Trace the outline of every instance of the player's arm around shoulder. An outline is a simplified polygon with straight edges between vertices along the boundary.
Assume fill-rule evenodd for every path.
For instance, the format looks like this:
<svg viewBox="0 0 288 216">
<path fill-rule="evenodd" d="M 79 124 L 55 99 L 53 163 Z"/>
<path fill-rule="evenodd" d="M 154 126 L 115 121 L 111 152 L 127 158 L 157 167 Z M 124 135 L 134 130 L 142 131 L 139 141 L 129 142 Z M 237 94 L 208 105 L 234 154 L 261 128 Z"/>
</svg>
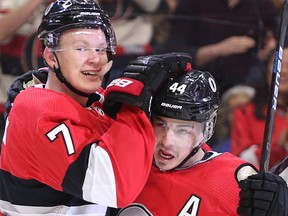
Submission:
<svg viewBox="0 0 288 216">
<path fill-rule="evenodd" d="M 83 181 L 83 198 L 88 201 L 111 207 L 123 207 L 134 201 L 144 186 L 151 168 L 154 148 L 154 134 L 152 126 L 145 112 L 137 107 L 123 105 L 117 114 L 117 118 L 114 119 L 105 114 L 100 105 L 94 106 L 89 109 L 89 114 L 85 119 L 90 122 L 90 130 L 94 132 L 93 139 L 86 139 L 86 143 L 91 145 L 86 145 L 79 157 L 87 157 L 87 168 L 84 170 L 85 174 Z M 73 173 L 79 173 L 79 169 L 74 168 Z M 76 164 L 80 161 L 78 158 Z"/>
<path fill-rule="evenodd" d="M 122 207 L 134 201 L 144 186 L 148 177 L 152 164 L 153 155 L 155 142 L 153 129 L 149 119 L 147 117 L 146 113 L 139 108 L 126 105 L 123 105 L 117 115 L 117 118 L 112 125 L 109 130 L 100 140 L 99 145 L 108 152 L 113 168 L 113 172 L 115 177 L 117 201 L 117 207 Z"/>
<path fill-rule="evenodd" d="M 114 170 L 117 193 L 118 208 L 124 206 L 133 201 L 141 191 L 148 177 L 151 168 L 155 142 L 153 129 L 149 119 L 151 116 L 151 105 L 154 94 L 167 79 L 174 74 L 181 73 L 186 73 L 191 67 L 191 56 L 184 53 L 168 53 L 160 55 L 141 56 L 136 59 L 131 61 L 125 69 L 121 77 L 115 79 L 107 86 L 105 94 L 105 100 L 103 104 L 104 111 L 109 115 L 115 119 L 115 121 L 105 136 L 101 140 L 100 144 L 104 142 L 109 154 Z"/>
</svg>

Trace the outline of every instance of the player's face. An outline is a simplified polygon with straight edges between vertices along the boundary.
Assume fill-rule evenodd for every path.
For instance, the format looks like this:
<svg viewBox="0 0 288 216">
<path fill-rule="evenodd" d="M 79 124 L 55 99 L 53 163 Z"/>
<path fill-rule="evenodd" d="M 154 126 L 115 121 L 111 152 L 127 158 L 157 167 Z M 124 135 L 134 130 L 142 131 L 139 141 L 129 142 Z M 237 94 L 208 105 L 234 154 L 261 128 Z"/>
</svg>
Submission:
<svg viewBox="0 0 288 216">
<path fill-rule="evenodd" d="M 104 32 L 100 29 L 74 29 L 63 32 L 60 38 L 58 46 L 54 50 L 56 54 L 59 61 L 61 71 L 66 80 L 74 87 L 79 90 L 86 93 L 93 93 L 100 87 L 105 75 L 112 66 L 112 61 L 108 63 L 108 59 L 106 50 L 107 44 Z"/>
<path fill-rule="evenodd" d="M 174 119 L 162 117 L 159 116 L 154 119 L 153 124 L 155 134 L 155 138 L 156 142 L 154 153 L 154 159 L 156 164 L 159 169 L 165 171 L 173 169 L 176 167 L 187 157 L 194 147 L 198 146 L 201 141 L 203 140 L 202 123 L 190 121 L 185 121 Z M 190 159 L 193 160 L 193 157 Z"/>
</svg>

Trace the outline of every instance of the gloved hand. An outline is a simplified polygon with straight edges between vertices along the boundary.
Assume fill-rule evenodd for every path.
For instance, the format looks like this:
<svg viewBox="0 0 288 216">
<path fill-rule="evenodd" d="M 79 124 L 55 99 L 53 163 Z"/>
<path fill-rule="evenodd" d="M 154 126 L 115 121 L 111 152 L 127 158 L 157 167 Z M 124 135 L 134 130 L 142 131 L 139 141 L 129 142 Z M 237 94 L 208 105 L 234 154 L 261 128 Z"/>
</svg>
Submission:
<svg viewBox="0 0 288 216">
<path fill-rule="evenodd" d="M 126 104 L 139 107 L 146 112 L 147 116 L 150 117 L 150 108 L 153 94 L 168 77 L 176 73 L 185 73 L 191 69 L 191 65 L 192 57 L 185 53 L 166 53 L 168 54 L 163 54 L 147 56 L 142 56 L 130 62 L 124 71 L 121 77 L 112 81 L 106 88 L 105 100 L 103 105 L 105 113 L 115 118 L 116 113 L 122 104 Z"/>
<path fill-rule="evenodd" d="M 248 177 L 244 180 L 239 181 L 238 184 L 241 190 L 239 194 L 240 197 L 239 206 L 237 210 L 237 213 L 242 216 L 288 216 L 288 190 L 287 185 L 283 178 L 277 175 L 269 173 L 258 173 Z"/>
<path fill-rule="evenodd" d="M 12 107 L 14 101 L 17 95 L 23 90 L 35 84 L 44 83 L 46 83 L 48 74 L 48 68 L 42 68 L 38 70 L 31 70 L 20 76 L 15 80 L 9 88 L 7 92 L 7 99 L 4 105 L 5 106 L 5 110 L 4 117 L 6 119 Z"/>
</svg>

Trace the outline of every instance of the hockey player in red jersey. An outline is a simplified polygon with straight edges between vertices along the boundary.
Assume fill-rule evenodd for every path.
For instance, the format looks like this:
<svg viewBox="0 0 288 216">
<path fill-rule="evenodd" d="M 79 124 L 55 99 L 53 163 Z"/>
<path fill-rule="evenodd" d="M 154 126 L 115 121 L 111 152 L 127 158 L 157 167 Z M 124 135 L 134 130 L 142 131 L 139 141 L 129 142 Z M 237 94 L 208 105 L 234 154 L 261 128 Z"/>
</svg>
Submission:
<svg viewBox="0 0 288 216">
<path fill-rule="evenodd" d="M 173 71 L 178 72 L 180 68 L 191 62 L 191 57 L 175 54 L 141 57 L 128 66 L 122 77 L 111 83 L 107 91 L 105 104 L 106 110 L 120 108 L 116 117 L 112 118 L 103 113 L 101 105 L 90 108 L 85 107 L 89 97 L 99 90 L 105 77 L 109 72 L 112 62 L 111 57 L 115 50 L 116 40 L 107 15 L 94 0 L 57 0 L 50 4 L 44 14 L 39 29 L 39 37 L 43 47 L 43 56 L 48 68 L 48 78 L 46 83 L 28 88 L 17 95 L 6 121 L 6 126 L 2 145 L 0 163 L 0 212 L 4 215 L 96 215 L 99 209 L 97 204 L 114 207 L 124 207 L 133 201 L 141 191 L 148 177 L 151 167 L 155 142 L 152 125 L 149 120 L 149 107 L 153 93 L 159 86 Z M 177 63 L 172 65 L 168 62 L 172 59 L 177 59 Z"/>
<path fill-rule="evenodd" d="M 207 72 L 193 70 L 185 75 L 176 75 L 167 82 L 154 96 L 152 104 L 152 119 L 156 141 L 153 166 L 146 184 L 144 188 L 133 204 L 123 209 L 117 215 L 117 210 L 108 209 L 106 216 L 116 215 L 123 216 L 142 215 L 165 216 L 169 215 L 178 216 L 230 216 L 243 215 L 247 216 L 276 215 L 286 216 L 288 212 L 287 201 L 288 191 L 285 181 L 280 177 L 273 174 L 256 174 L 256 169 L 241 159 L 229 153 L 217 153 L 207 149 L 205 143 L 213 134 L 219 104 L 217 86 L 213 77 Z M 255 174 L 246 179 L 251 173 Z M 236 179 L 240 181 L 239 186 Z M 239 197 L 240 187 L 241 192 Z"/>
<path fill-rule="evenodd" d="M 122 209 L 119 216 L 150 215 L 158 216 L 165 215 L 196 215 L 200 216 L 209 214 L 222 215 L 236 215 L 236 207 L 238 215 L 247 216 L 288 216 L 288 192 L 286 182 L 277 175 L 268 173 L 252 175 L 246 178 L 251 172 L 251 167 L 240 163 L 244 162 L 228 153 L 220 154 L 211 151 L 205 144 L 201 146 L 204 141 L 212 135 L 217 111 L 217 93 L 213 92 L 215 81 L 207 72 L 196 71 L 196 77 L 189 73 L 186 78 L 171 79 L 166 86 L 164 92 L 158 94 L 153 105 L 155 114 L 153 118 L 155 132 L 158 131 L 156 136 L 155 161 L 147 184 L 134 204 Z M 13 101 L 19 90 L 23 90 L 22 82 L 33 79 L 29 74 L 15 81 L 14 85 L 9 90 L 9 105 Z M 193 146 L 188 140 L 189 135 L 192 141 L 204 139 L 198 146 L 198 151 Z M 119 209 L 113 209 L 109 208 L 105 215 L 118 215 Z M 236 188 L 233 169 L 239 181 L 240 189 Z M 196 117 L 196 121 L 181 120 L 185 115 L 188 119 Z M 203 129 L 198 135 L 193 133 L 199 131 L 199 125 Z M 137 65 L 135 69 L 139 71 L 141 67 Z M 201 123 L 202 118 L 209 119 Z M 133 64 L 126 67 L 132 69 Z M 168 94 L 166 99 L 165 90 Z M 203 152 L 198 155 L 197 151 Z M 253 174 L 256 172 L 252 167 Z M 191 158 L 198 156 L 195 160 Z M 161 109 L 156 108 L 160 105 Z M 222 204 L 222 200 L 226 205 Z"/>
</svg>

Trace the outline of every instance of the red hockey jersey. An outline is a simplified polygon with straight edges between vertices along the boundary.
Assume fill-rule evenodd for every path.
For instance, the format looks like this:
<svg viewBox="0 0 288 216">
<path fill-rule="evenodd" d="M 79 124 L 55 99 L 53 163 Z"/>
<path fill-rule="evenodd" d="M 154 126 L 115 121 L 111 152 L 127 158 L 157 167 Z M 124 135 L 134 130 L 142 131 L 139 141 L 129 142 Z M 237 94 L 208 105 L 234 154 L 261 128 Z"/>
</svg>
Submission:
<svg viewBox="0 0 288 216">
<path fill-rule="evenodd" d="M 29 215 L 39 215 L 43 214 L 56 215 L 94 215 L 91 202 L 107 206 L 123 207 L 134 201 L 142 189 L 148 177 L 151 168 L 154 146 L 154 136 L 153 129 L 145 113 L 136 107 L 123 106 L 115 121 L 103 113 L 102 108 L 88 109 L 84 108 L 69 96 L 54 91 L 41 88 L 29 88 L 18 95 L 9 115 L 2 145 L 2 151 L 0 167 L 0 208 L 3 214 L 13 215 L 17 213 Z"/>
<path fill-rule="evenodd" d="M 220 154 L 212 151 L 210 157 L 187 169 L 167 172 L 160 171 L 157 167 L 153 167 L 147 182 L 142 192 L 137 198 L 135 202 L 145 206 L 149 212 L 155 216 L 209 216 L 236 216 L 239 199 L 239 189 L 234 175 L 237 167 L 244 162 L 244 161 L 229 153 Z M 136 212 L 136 208 L 134 207 L 134 212 Z"/>
</svg>

